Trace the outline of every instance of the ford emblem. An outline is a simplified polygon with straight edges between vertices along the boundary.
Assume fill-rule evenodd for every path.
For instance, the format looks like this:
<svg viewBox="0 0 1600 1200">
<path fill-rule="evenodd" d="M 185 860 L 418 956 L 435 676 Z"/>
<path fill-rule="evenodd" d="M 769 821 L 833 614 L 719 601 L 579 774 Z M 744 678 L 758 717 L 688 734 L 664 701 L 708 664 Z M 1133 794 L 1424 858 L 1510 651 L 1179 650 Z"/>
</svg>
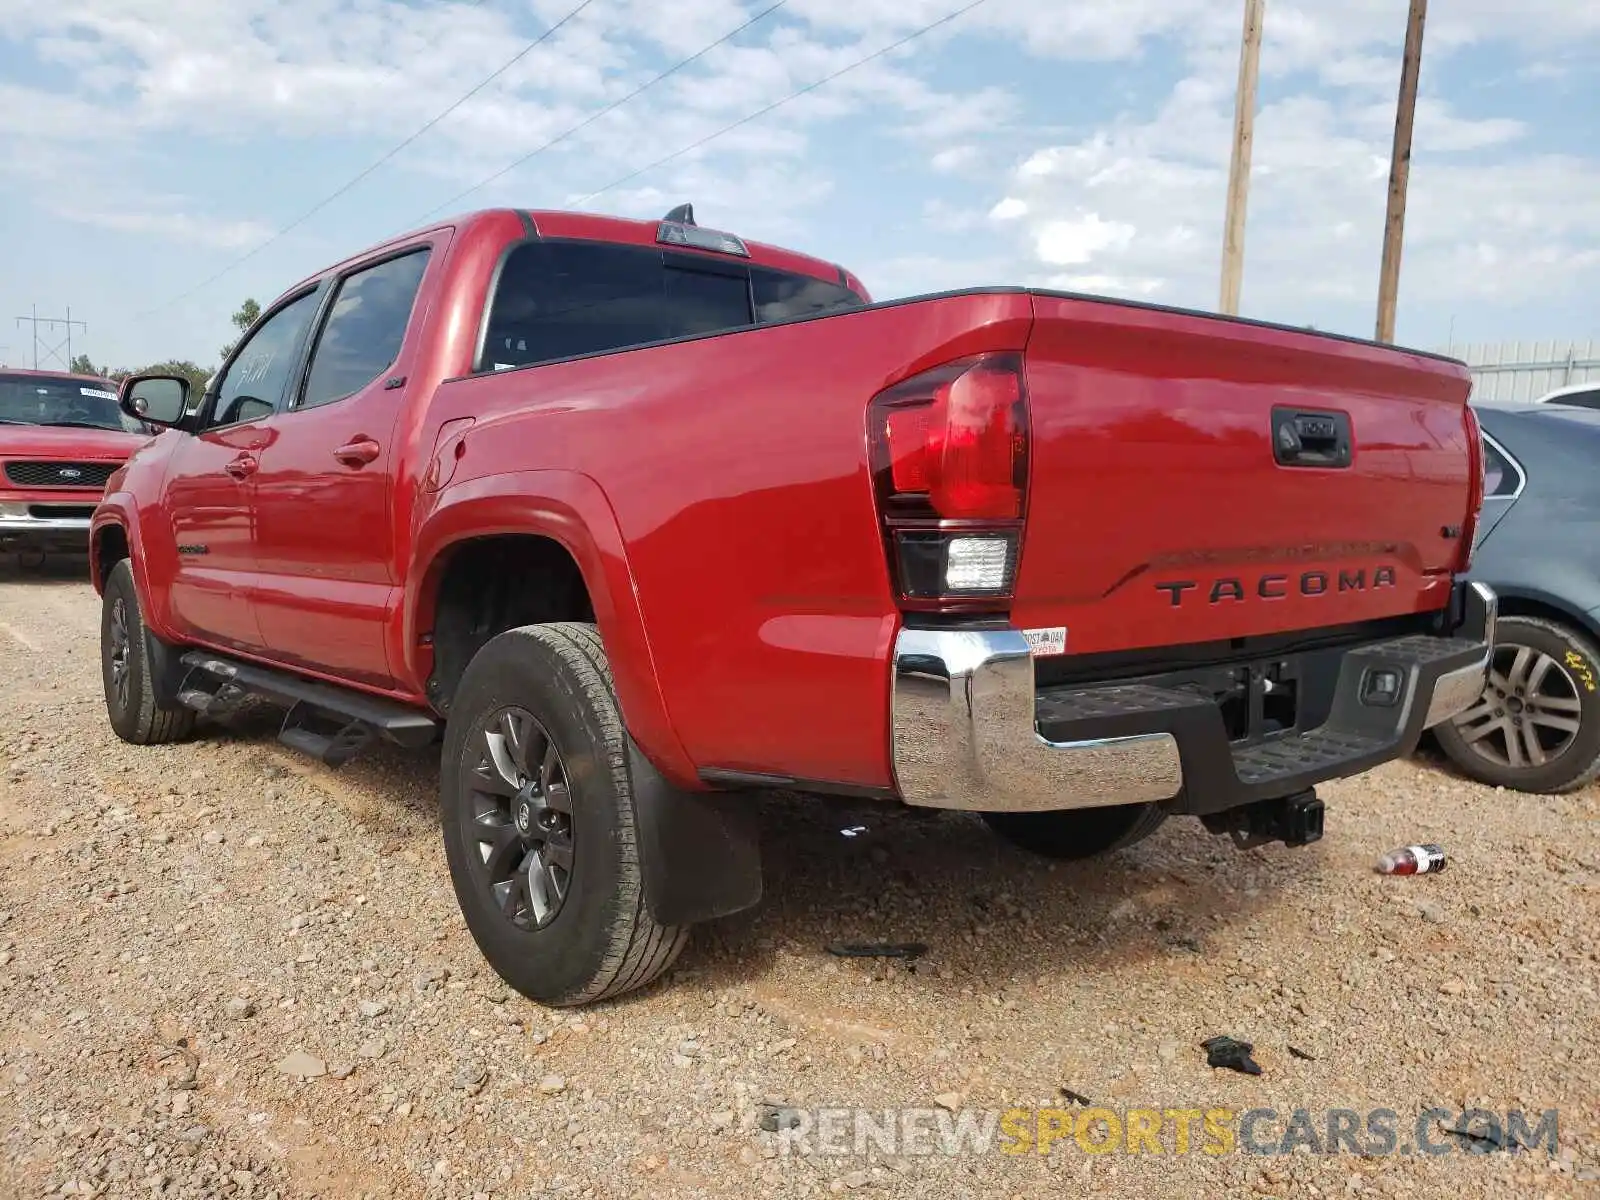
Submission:
<svg viewBox="0 0 1600 1200">
<path fill-rule="evenodd" d="M 83 477 L 83 470 L 73 467 L 61 467 L 58 473 L 61 478 L 66 479 L 77 479 Z"/>
</svg>

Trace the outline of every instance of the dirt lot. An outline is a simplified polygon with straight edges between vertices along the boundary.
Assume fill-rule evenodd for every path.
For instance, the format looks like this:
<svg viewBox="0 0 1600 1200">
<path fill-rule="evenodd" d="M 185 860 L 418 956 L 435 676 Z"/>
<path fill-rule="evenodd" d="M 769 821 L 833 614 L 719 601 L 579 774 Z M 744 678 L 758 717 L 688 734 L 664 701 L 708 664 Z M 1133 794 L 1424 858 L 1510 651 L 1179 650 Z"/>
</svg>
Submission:
<svg viewBox="0 0 1600 1200">
<path fill-rule="evenodd" d="M 6 560 L 0 576 L 0 1195 L 461 1197 L 869 1195 L 930 1197 L 1440 1194 L 1527 1196 L 1600 1193 L 1600 939 L 1600 790 L 1553 800 L 1491 792 L 1425 764 L 1397 764 L 1329 789 L 1328 837 L 1316 847 L 1240 852 L 1186 820 L 1102 864 L 1056 868 L 1000 846 L 974 820 L 765 797 L 769 891 L 759 910 L 698 930 L 677 969 L 643 993 L 580 1013 L 546 1011 L 506 992 L 481 962 L 452 901 L 436 828 L 434 756 L 382 753 L 333 774 L 277 746 L 270 722 L 251 721 L 182 746 L 137 751 L 114 740 L 104 719 L 98 673 L 98 602 L 77 570 L 21 573 Z M 1173 1125 L 1161 1134 L 1166 1153 L 1086 1153 L 1069 1133 L 1050 1152 L 888 1153 L 846 1131 L 837 1156 L 819 1139 L 802 1155 L 760 1127 L 763 1101 L 799 1107 L 961 1109 L 968 1114 L 1071 1105 L 1062 1087 L 1109 1109 L 1233 1109 L 1275 1108 L 1251 1140 L 1273 1147 L 1297 1107 L 1324 1144 L 1327 1109 L 1394 1110 L 1402 1150 L 1425 1109 L 1559 1110 L 1559 1152 L 1471 1154 L 1433 1128 L 1448 1154 L 1225 1154 L 1175 1153 Z M 1414 839 L 1443 842 L 1451 864 L 1439 877 L 1383 879 L 1369 871 L 1377 853 Z M 835 939 L 926 942 L 927 955 L 910 965 L 829 957 Z M 1208 1068 L 1198 1042 L 1218 1033 L 1253 1041 L 1261 1077 Z"/>
</svg>

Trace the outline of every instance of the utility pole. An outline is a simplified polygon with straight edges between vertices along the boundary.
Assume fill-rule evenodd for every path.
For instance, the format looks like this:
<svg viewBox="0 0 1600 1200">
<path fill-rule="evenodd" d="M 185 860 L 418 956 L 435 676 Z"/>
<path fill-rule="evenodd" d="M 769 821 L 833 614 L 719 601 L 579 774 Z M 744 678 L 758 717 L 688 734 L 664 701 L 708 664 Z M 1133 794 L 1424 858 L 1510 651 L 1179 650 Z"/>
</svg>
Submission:
<svg viewBox="0 0 1600 1200">
<path fill-rule="evenodd" d="M 1393 145 L 1377 309 L 1376 341 L 1393 343 L 1413 129 L 1427 0 L 1411 0 L 1404 50 Z"/>
<path fill-rule="evenodd" d="M 1221 280 L 1220 312 L 1237 316 L 1242 280 L 1244 242 L 1259 62 L 1265 0 L 1246 0 L 1243 35 L 1237 88 L 1233 146 L 1227 197 Z"/>
<path fill-rule="evenodd" d="M 65 318 L 39 318 L 36 304 L 31 309 L 30 315 L 16 317 L 17 325 L 27 324 L 31 327 L 32 367 L 38 371 L 40 362 L 40 325 L 53 333 L 58 328 L 65 328 L 64 340 L 53 343 L 45 342 L 46 361 L 52 358 L 59 362 L 63 369 L 69 369 L 73 355 L 71 347 L 72 331 L 74 327 L 87 331 L 86 323 L 72 319 L 70 305 L 66 309 Z"/>
</svg>

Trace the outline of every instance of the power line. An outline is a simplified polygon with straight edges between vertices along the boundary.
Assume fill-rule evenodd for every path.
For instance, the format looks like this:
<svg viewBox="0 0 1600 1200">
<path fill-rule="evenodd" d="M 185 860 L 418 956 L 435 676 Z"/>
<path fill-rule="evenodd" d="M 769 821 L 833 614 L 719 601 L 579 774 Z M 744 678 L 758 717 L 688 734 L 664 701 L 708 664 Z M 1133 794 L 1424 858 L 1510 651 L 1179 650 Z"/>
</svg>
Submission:
<svg viewBox="0 0 1600 1200">
<path fill-rule="evenodd" d="M 138 314 L 136 320 L 177 304 L 214 283 L 299 226 L 357 185 L 502 75 L 594 2 L 594 0 L 581 0 L 577 5 L 498 68 L 355 176 L 259 244 L 192 288 L 171 300 Z"/>
<path fill-rule="evenodd" d="M 541 146 L 428 211 L 408 224 L 407 228 L 414 227 L 522 166 L 602 118 L 709 53 L 727 43 L 786 4 L 789 0 L 777 0 L 733 30 L 662 72 L 619 99 L 594 113 Z"/>
<path fill-rule="evenodd" d="M 17 316 L 16 321 L 19 326 L 25 324 L 30 325 L 33 369 L 39 370 L 41 344 L 45 348 L 46 364 L 52 359 L 61 364 L 64 369 L 70 370 L 73 356 L 71 347 L 72 331 L 74 327 L 87 331 L 86 323 L 72 318 L 70 305 L 66 307 L 65 318 L 42 318 L 37 315 L 37 306 L 33 305 L 28 316 Z M 41 325 L 50 331 L 50 337 L 54 337 L 57 328 L 65 328 L 65 337 L 60 341 L 52 342 L 40 337 Z"/>
<path fill-rule="evenodd" d="M 962 7 L 890 44 L 831 73 L 738 120 L 620 178 L 607 185 L 572 202 L 570 207 L 576 208 L 640 176 L 699 148 L 745 125 L 750 123 L 870 62 L 874 61 L 955 20 L 983 4 L 987 0 L 973 0 Z"/>
</svg>

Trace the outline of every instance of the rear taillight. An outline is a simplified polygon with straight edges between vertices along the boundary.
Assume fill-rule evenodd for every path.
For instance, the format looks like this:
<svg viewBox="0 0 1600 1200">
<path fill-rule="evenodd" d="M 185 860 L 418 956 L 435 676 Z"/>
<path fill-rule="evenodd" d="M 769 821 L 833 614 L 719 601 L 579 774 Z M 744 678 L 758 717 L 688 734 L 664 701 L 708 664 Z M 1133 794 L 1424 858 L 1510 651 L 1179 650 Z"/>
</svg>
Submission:
<svg viewBox="0 0 1600 1200">
<path fill-rule="evenodd" d="M 1458 569 L 1463 573 L 1469 569 L 1475 548 L 1476 535 L 1487 490 L 1486 480 L 1487 460 L 1480 422 L 1470 404 L 1464 408 L 1469 457 L 1469 497 L 1467 517 L 1461 535 L 1462 547 Z"/>
<path fill-rule="evenodd" d="M 869 442 L 874 483 L 896 585 L 904 608 L 964 612 L 1006 607 L 1013 590 L 1025 506 L 1028 458 L 1028 418 L 1021 355 L 1002 353 L 968 358 L 938 367 L 888 389 L 873 400 L 869 410 Z"/>
</svg>

